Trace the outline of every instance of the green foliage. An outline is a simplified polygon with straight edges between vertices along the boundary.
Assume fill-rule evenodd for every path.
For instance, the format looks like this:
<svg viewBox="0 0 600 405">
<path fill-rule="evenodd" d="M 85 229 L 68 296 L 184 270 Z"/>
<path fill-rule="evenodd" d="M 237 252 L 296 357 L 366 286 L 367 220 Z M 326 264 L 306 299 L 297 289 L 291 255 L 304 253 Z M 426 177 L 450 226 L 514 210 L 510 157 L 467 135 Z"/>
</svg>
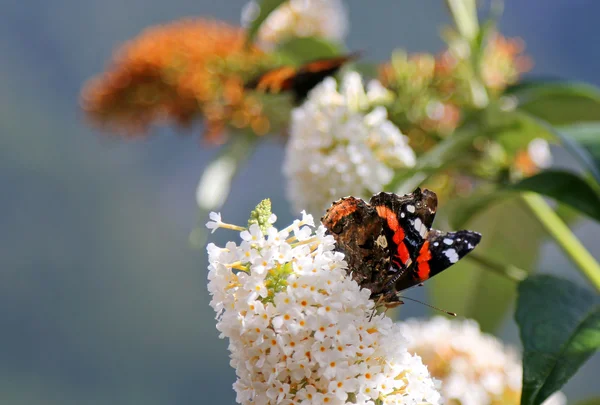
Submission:
<svg viewBox="0 0 600 405">
<path fill-rule="evenodd" d="M 587 84 L 557 81 L 527 81 L 513 87 L 507 92 L 517 98 L 518 109 L 544 120 L 553 125 L 566 125 L 583 121 L 600 121 L 600 89 Z"/>
<path fill-rule="evenodd" d="M 510 150 L 516 147 L 524 147 L 532 137 L 542 137 L 548 139 L 556 139 L 580 164 L 595 180 L 600 185 L 600 137 L 594 135 L 600 134 L 600 90 L 592 86 L 576 83 L 534 81 L 532 82 L 523 82 L 507 90 L 507 94 L 513 95 L 517 100 L 517 109 L 513 111 L 489 114 L 495 121 L 491 126 L 496 133 L 493 137 Z"/>
<path fill-rule="evenodd" d="M 592 158 L 595 163 L 596 167 L 600 168 L 600 121 L 596 122 L 579 123 L 559 128 L 560 132 L 579 143 L 588 153 Z"/>
<path fill-rule="evenodd" d="M 502 111 L 494 110 L 486 112 L 486 126 L 484 130 L 489 137 L 498 141 L 509 151 L 513 151 L 517 148 L 524 148 L 533 138 L 542 138 L 559 142 L 579 163 L 583 168 L 593 176 L 596 182 L 600 184 L 600 166 L 589 150 L 598 151 L 597 142 L 600 142 L 600 138 L 595 140 L 590 139 L 596 126 L 591 123 L 585 126 L 577 125 L 562 127 L 556 127 L 544 119 L 523 110 Z M 578 143 L 578 138 L 586 141 L 587 148 Z"/>
<path fill-rule="evenodd" d="M 488 190 L 456 201 L 452 205 L 451 224 L 456 229 L 463 228 L 470 219 L 482 213 L 489 207 L 515 195 L 518 192 L 531 191 L 549 197 L 582 213 L 600 222 L 600 196 L 588 182 L 576 174 L 567 171 L 549 170 L 524 179 L 514 184 L 492 190 Z"/>
<path fill-rule="evenodd" d="M 481 263 L 470 260 L 468 256 L 450 269 L 437 276 L 427 283 L 435 305 L 458 313 L 462 316 L 476 319 L 485 332 L 493 333 L 505 318 L 508 308 L 515 298 L 515 282 L 492 271 Z M 513 265 L 526 270 L 533 269 L 537 260 L 539 249 L 545 235 L 544 231 L 519 200 L 515 199 L 494 205 L 484 216 L 480 216 L 464 226 L 482 233 L 482 239 L 474 254 L 502 263 Z"/>
<path fill-rule="evenodd" d="M 433 148 L 418 159 L 416 167 L 411 169 L 397 172 L 394 178 L 386 188 L 387 190 L 396 192 L 401 194 L 411 191 L 425 181 L 429 176 L 438 171 L 449 166 L 453 163 L 457 161 L 459 157 L 465 153 L 465 149 L 472 144 L 474 140 L 479 134 L 475 127 L 465 126 L 450 137 L 444 139 Z"/>
<path fill-rule="evenodd" d="M 556 137 L 552 130 L 541 125 L 539 120 L 519 111 L 504 111 L 499 108 L 495 107 L 487 110 L 485 115 L 486 121 L 482 129 L 490 139 L 493 139 L 502 145 L 508 153 L 512 154 L 519 150 L 525 149 L 531 140 L 538 138 L 545 139 L 549 141 L 556 140 Z"/>
<path fill-rule="evenodd" d="M 247 30 L 247 43 L 252 43 L 254 40 L 261 26 L 271 13 L 281 5 L 288 0 L 261 0 L 259 6 L 260 7 L 258 16 L 252 21 Z"/>
<path fill-rule="evenodd" d="M 600 297 L 596 294 L 580 287 L 567 280 L 544 275 L 530 277 L 519 285 L 517 307 L 515 318 L 519 326 L 524 350 L 523 359 L 523 388 L 521 405 L 539 405 L 550 395 L 561 388 L 575 373 L 584 362 L 600 348 Z"/>
<path fill-rule="evenodd" d="M 299 65 L 313 60 L 334 57 L 340 55 L 342 50 L 340 46 L 332 42 L 322 38 L 314 37 L 294 37 L 284 42 L 277 47 L 275 54 L 284 64 Z"/>
<path fill-rule="evenodd" d="M 496 188 L 489 189 L 489 187 L 474 193 L 467 197 L 454 199 L 449 205 L 448 209 L 450 213 L 448 216 L 452 229 L 462 229 L 466 227 L 469 222 L 487 209 L 494 205 L 495 203 L 499 203 L 510 196 L 510 192 L 506 191 L 501 191 Z"/>
<path fill-rule="evenodd" d="M 533 118 L 539 125 L 541 129 L 543 128 L 554 135 L 562 144 L 567 151 L 574 157 L 577 159 L 582 168 L 588 172 L 594 179 L 600 185 L 600 167 L 589 152 L 582 146 L 567 132 L 551 126 L 551 125 L 541 119 Z"/>
<path fill-rule="evenodd" d="M 594 219 L 600 222 L 600 197 L 596 191 L 592 188 L 588 182 L 577 175 L 569 172 L 556 170 L 549 170 L 525 179 L 509 187 L 510 190 L 527 191 L 532 191 L 552 198 L 576 209 Z"/>
</svg>

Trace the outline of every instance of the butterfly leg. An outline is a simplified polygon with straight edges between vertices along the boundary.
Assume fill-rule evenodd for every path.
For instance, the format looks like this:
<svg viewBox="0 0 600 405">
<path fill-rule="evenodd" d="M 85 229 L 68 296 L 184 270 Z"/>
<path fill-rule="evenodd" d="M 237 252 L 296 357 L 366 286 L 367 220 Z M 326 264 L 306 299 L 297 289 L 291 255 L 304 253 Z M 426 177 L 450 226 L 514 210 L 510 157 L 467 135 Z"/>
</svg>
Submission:
<svg viewBox="0 0 600 405">
<path fill-rule="evenodd" d="M 379 308 L 386 305 L 385 302 L 385 294 L 380 294 L 376 302 L 370 317 L 369 319 L 369 323 L 370 322 L 376 313 Z"/>
</svg>

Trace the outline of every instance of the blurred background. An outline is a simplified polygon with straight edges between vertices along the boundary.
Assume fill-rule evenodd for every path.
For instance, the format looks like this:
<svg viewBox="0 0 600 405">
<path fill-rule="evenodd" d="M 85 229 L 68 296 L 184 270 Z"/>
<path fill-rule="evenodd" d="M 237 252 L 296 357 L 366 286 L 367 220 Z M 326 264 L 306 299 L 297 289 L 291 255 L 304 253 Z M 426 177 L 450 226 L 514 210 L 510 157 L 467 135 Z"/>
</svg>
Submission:
<svg viewBox="0 0 600 405">
<path fill-rule="evenodd" d="M 16 2 L 4 2 L 0 19 L 0 310 L 0 404 L 233 404 L 235 374 L 228 362 L 227 342 L 219 339 L 206 287 L 207 263 L 204 251 L 191 248 L 187 239 L 194 225 L 207 219 L 197 217 L 195 190 L 200 175 L 217 148 L 204 149 L 199 141 L 200 128 L 183 135 L 167 129 L 154 130 L 150 140 L 128 141 L 96 132 L 87 126 L 78 107 L 79 90 L 87 79 L 102 71 L 114 48 L 149 26 L 183 17 L 205 15 L 237 23 L 245 0 L 210 1 L 206 0 L 65 0 Z M 592 0 L 532 0 L 525 2 L 507 1 L 500 29 L 507 36 L 522 36 L 535 63 L 533 75 L 557 76 L 600 84 L 599 2 Z M 394 48 L 434 52 L 443 49 L 438 28 L 449 21 L 442 1 L 347 0 L 350 16 L 349 49 L 364 50 L 366 60 L 385 60 Z M 222 213 L 227 222 L 244 224 L 252 207 L 263 198 L 270 197 L 281 224 L 287 224 L 297 213 L 291 213 L 284 194 L 285 186 L 281 173 L 282 145 L 275 141 L 263 143 L 237 180 Z M 563 390 L 571 401 L 599 394 L 600 356 L 593 357 Z M 553 244 L 546 244 L 542 251 L 539 270 L 578 280 L 579 275 Z M 600 257 L 600 230 L 597 224 L 578 223 L 576 233 L 595 256 Z M 518 335 L 509 312 L 500 336 L 517 344 Z M 427 315 L 426 307 L 411 303 L 403 308 L 402 317 Z M 220 245 L 235 235 L 223 230 L 210 237 Z M 426 300 L 423 289 L 410 295 Z M 557 164 L 568 164 L 559 153 Z"/>
</svg>

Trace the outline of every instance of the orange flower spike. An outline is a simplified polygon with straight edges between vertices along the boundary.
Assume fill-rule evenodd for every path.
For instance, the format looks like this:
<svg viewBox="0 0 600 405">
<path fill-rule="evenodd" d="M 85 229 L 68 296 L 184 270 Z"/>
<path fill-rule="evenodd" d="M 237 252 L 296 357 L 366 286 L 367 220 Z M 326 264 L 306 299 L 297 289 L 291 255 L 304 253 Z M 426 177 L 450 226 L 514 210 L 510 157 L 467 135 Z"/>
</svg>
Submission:
<svg viewBox="0 0 600 405">
<path fill-rule="evenodd" d="M 194 119 L 206 118 L 211 140 L 216 140 L 217 135 L 232 118 L 230 114 L 243 104 L 244 92 L 242 75 L 245 69 L 251 71 L 264 62 L 264 54 L 256 48 L 246 49 L 244 45 L 245 38 L 243 29 L 218 21 L 203 19 L 188 19 L 149 28 L 123 46 L 116 52 L 108 71 L 97 78 L 90 80 L 82 92 L 82 107 L 93 122 L 120 132 L 142 132 L 153 123 L 172 122 L 180 126 L 188 126 Z M 229 61 L 242 71 L 235 72 L 228 68 Z"/>
</svg>

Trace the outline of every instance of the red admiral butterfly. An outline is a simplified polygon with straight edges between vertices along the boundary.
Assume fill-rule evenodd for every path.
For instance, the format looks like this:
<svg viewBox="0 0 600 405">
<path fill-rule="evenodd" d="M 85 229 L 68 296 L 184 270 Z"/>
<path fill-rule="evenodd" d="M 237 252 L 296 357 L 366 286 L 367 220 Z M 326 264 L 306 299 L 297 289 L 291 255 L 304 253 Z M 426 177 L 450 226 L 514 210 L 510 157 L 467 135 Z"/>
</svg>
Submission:
<svg viewBox="0 0 600 405">
<path fill-rule="evenodd" d="M 372 292 L 371 297 L 378 304 L 383 304 L 389 308 L 402 304 L 398 293 L 419 284 L 448 268 L 473 250 L 481 240 L 481 234 L 472 231 L 464 230 L 453 232 L 444 232 L 431 228 L 437 210 L 437 195 L 430 190 L 417 188 L 413 193 L 402 196 L 384 192 L 374 195 L 368 203 L 355 197 L 346 197 L 333 203 L 322 219 L 322 223 L 335 238 L 337 249 L 345 254 L 349 272 L 362 288 L 367 288 Z"/>
<path fill-rule="evenodd" d="M 287 91 L 293 94 L 296 103 L 301 103 L 312 89 L 327 77 L 335 74 L 341 67 L 345 63 L 356 58 L 359 55 L 355 53 L 348 55 L 311 61 L 299 67 L 284 66 L 269 70 L 256 78 L 248 82 L 245 87 L 249 89 L 255 89 L 267 93 L 279 93 L 283 91 Z"/>
</svg>

